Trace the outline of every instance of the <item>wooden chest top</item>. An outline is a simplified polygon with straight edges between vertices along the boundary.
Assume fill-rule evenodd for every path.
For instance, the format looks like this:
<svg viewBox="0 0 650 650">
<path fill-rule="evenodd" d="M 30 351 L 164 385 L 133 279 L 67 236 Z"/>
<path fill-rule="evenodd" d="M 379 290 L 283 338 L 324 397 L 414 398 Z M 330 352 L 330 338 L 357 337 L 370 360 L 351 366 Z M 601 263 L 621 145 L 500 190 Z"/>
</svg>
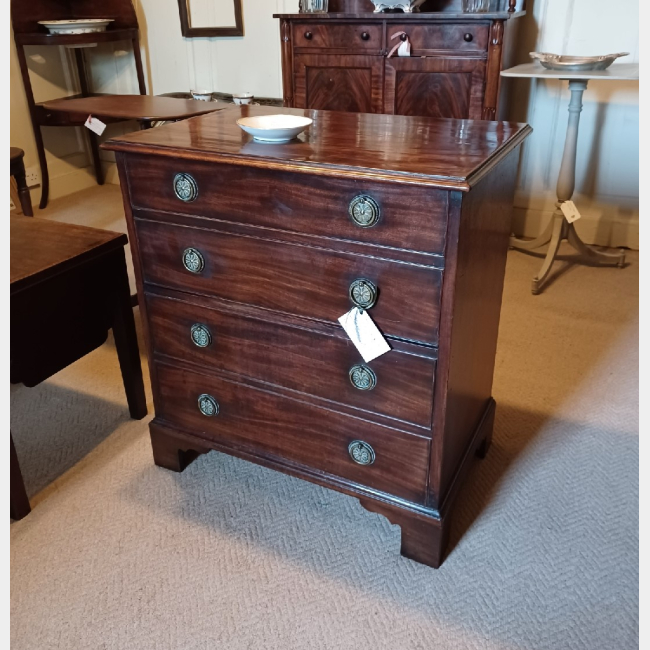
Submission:
<svg viewBox="0 0 650 650">
<path fill-rule="evenodd" d="M 108 150 L 143 153 L 185 159 L 201 160 L 357 179 L 377 179 L 467 191 L 496 164 L 521 143 L 531 130 L 529 126 L 517 123 L 425 118 L 253 106 L 236 106 L 207 115 L 165 126 L 112 139 L 103 145 Z M 282 144 L 264 144 L 256 142 L 236 125 L 236 120 L 243 117 L 278 113 L 304 115 L 313 119 L 313 124 L 293 142 Z"/>
</svg>

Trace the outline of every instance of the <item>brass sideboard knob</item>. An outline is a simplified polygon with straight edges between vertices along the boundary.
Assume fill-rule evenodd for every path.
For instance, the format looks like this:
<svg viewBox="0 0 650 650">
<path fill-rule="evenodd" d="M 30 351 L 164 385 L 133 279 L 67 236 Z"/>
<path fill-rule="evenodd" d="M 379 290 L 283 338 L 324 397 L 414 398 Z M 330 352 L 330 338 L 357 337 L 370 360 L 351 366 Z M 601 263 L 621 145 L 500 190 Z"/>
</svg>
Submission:
<svg viewBox="0 0 650 650">
<path fill-rule="evenodd" d="M 351 283 L 349 290 L 349 296 L 351 300 L 358 308 L 366 310 L 372 308 L 376 302 L 378 291 L 374 283 L 366 279 L 357 279 Z"/>
<path fill-rule="evenodd" d="M 192 273 L 198 274 L 203 271 L 205 264 L 203 256 L 197 249 L 191 247 L 184 250 L 182 258 L 182 262 L 185 269 Z"/>
<path fill-rule="evenodd" d="M 215 398 L 208 394 L 201 394 L 198 399 L 198 407 L 201 413 L 208 417 L 212 417 L 218 415 L 219 411 L 219 405 Z"/>
<path fill-rule="evenodd" d="M 173 186 L 174 192 L 177 198 L 185 202 L 193 202 L 198 196 L 198 186 L 194 178 L 190 174 L 184 173 L 179 173 L 174 176 Z"/>
<path fill-rule="evenodd" d="M 201 324 L 197 323 L 191 326 L 191 337 L 192 341 L 197 347 L 204 348 L 209 346 L 212 342 L 212 336 L 210 331 L 208 327 Z"/>
<path fill-rule="evenodd" d="M 359 195 L 350 201 L 349 210 L 349 215 L 356 225 L 366 228 L 374 226 L 379 221 L 380 215 L 380 209 L 378 204 L 372 197 L 365 195 Z"/>
<path fill-rule="evenodd" d="M 355 440 L 349 444 L 348 449 L 349 454 L 353 461 L 360 465 L 370 465 L 374 463 L 375 459 L 375 452 L 371 445 L 363 441 Z"/>
<path fill-rule="evenodd" d="M 369 366 L 362 364 L 358 364 L 351 367 L 349 371 L 349 377 L 352 384 L 357 389 L 366 391 L 374 389 L 377 383 L 377 378 L 375 373 Z"/>
</svg>

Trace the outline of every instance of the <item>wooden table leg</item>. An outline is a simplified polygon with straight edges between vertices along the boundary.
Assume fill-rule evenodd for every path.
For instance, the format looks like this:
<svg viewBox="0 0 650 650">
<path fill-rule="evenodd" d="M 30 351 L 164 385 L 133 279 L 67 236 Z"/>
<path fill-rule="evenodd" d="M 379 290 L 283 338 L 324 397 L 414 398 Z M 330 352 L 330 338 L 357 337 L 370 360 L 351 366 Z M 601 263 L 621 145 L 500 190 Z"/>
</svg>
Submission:
<svg viewBox="0 0 650 650">
<path fill-rule="evenodd" d="M 11 518 L 17 520 L 21 519 L 31 512 L 31 508 L 19 464 L 12 436 L 10 435 L 10 514 Z"/>
<path fill-rule="evenodd" d="M 24 216 L 28 216 L 33 217 L 33 212 L 30 193 L 26 180 L 26 174 L 24 164 L 24 160 L 22 158 L 12 161 L 12 167 L 11 172 L 15 179 L 18 190 L 19 198 Z"/>
<path fill-rule="evenodd" d="M 113 332 L 130 414 L 133 419 L 143 419 L 147 414 L 146 401 L 140 357 L 130 292 L 125 256 L 123 249 L 119 254 L 118 261 L 116 265 L 113 320 Z"/>
</svg>

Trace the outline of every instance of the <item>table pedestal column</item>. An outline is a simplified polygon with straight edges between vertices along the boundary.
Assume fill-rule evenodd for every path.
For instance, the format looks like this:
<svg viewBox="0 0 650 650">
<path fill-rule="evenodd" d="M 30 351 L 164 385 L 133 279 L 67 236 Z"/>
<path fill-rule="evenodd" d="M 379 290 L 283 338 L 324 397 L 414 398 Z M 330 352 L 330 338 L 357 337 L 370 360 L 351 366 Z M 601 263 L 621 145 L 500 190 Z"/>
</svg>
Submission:
<svg viewBox="0 0 650 650">
<path fill-rule="evenodd" d="M 580 114 L 583 107 L 582 100 L 583 94 L 587 87 L 588 80 L 568 80 L 571 94 L 568 125 L 564 151 L 557 186 L 557 202 L 553 217 L 542 234 L 532 240 L 522 240 L 512 237 L 510 241 L 510 247 L 522 250 L 533 250 L 550 242 L 542 268 L 532 282 L 532 294 L 538 294 L 550 271 L 559 249 L 560 243 L 566 239 L 571 246 L 576 249 L 585 263 L 594 264 L 614 264 L 622 267 L 625 262 L 625 252 L 605 253 L 597 251 L 587 246 L 578 236 L 574 224 L 567 222 L 561 209 L 561 205 L 572 198 L 575 188 L 576 156 Z"/>
</svg>

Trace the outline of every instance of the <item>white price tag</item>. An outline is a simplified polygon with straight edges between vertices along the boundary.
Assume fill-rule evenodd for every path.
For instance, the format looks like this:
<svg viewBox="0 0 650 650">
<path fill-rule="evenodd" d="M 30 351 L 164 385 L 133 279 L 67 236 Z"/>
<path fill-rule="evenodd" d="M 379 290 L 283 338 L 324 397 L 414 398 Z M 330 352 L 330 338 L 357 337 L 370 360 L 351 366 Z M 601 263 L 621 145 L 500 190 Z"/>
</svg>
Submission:
<svg viewBox="0 0 650 650">
<path fill-rule="evenodd" d="M 576 221 L 582 217 L 578 210 L 573 201 L 565 201 L 559 205 L 566 219 L 570 224 Z"/>
<path fill-rule="evenodd" d="M 365 362 L 369 362 L 391 350 L 389 345 L 367 312 L 355 307 L 338 319 L 343 328 L 363 358 Z"/>
<path fill-rule="evenodd" d="M 398 57 L 411 57 L 411 44 L 408 39 L 401 43 L 398 49 L 397 53 Z"/>
<path fill-rule="evenodd" d="M 101 136 L 105 129 L 106 125 L 98 119 L 93 117 L 89 115 L 84 125 L 86 127 L 95 133 Z"/>
</svg>

